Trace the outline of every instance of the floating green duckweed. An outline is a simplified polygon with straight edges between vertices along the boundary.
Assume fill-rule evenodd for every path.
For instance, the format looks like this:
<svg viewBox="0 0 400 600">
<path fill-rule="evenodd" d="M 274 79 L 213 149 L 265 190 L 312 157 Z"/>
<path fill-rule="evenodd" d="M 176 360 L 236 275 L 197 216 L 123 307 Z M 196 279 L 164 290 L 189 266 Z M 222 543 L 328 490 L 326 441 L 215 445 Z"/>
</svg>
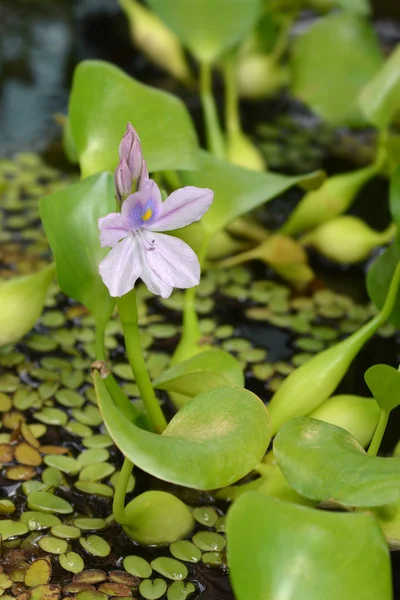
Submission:
<svg viewBox="0 0 400 600">
<path fill-rule="evenodd" d="M 9 514 L 13 514 L 11 513 L 15 512 L 15 507 L 14 503 L 10 500 L 6 499 L 0 499 L 0 515 Z"/>
<path fill-rule="evenodd" d="M 102 422 L 102 418 L 98 409 L 94 406 L 89 405 L 81 410 L 77 409 L 72 409 L 71 413 L 75 420 L 85 425 L 92 426 L 99 426 Z"/>
<path fill-rule="evenodd" d="M 113 444 L 111 437 L 107 434 L 96 434 L 83 440 L 83 445 L 87 448 L 106 448 L 112 446 Z"/>
<path fill-rule="evenodd" d="M 28 532 L 28 528 L 25 523 L 21 522 L 14 521 L 7 519 L 3 519 L 5 520 L 0 520 L 0 535 L 3 541 L 13 537 L 18 536 L 24 535 Z"/>
<path fill-rule="evenodd" d="M 84 568 L 84 562 L 80 555 L 75 552 L 68 552 L 59 556 L 59 563 L 63 569 L 72 573 L 77 573 L 81 572 Z"/>
<path fill-rule="evenodd" d="M 59 409 L 47 407 L 41 411 L 35 412 L 35 418 L 41 422 L 50 425 L 57 425 L 64 426 L 67 422 L 68 418 L 66 413 Z"/>
<path fill-rule="evenodd" d="M 223 562 L 222 554 L 217 551 L 213 551 L 215 552 L 204 552 L 202 556 L 202 562 L 207 565 L 212 566 L 219 566 L 224 563 Z"/>
<path fill-rule="evenodd" d="M 73 577 L 73 583 L 78 584 L 90 585 L 100 583 L 106 580 L 107 576 L 105 572 L 99 569 L 88 569 L 78 574 Z"/>
<path fill-rule="evenodd" d="M 57 469 L 53 467 L 47 467 L 42 473 L 42 482 L 54 488 L 59 487 L 63 482 L 63 476 L 61 472 Z"/>
<path fill-rule="evenodd" d="M 50 467 L 53 467 L 61 471 L 70 475 L 75 475 L 81 470 L 81 466 L 77 460 L 71 457 L 62 455 L 52 455 L 50 454 L 44 457 L 44 463 Z"/>
<path fill-rule="evenodd" d="M 165 557 L 159 557 L 151 562 L 152 569 L 165 577 L 172 580 L 180 580 L 184 579 L 188 576 L 188 572 L 187 568 L 184 564 L 177 560 L 173 558 Z"/>
<path fill-rule="evenodd" d="M 51 534 L 56 537 L 66 539 L 77 539 L 80 537 L 81 533 L 79 528 L 75 526 L 62 524 L 60 525 L 56 525 L 51 528 Z"/>
<path fill-rule="evenodd" d="M 169 587 L 167 593 L 167 600 L 184 600 L 194 593 L 195 593 L 196 589 L 193 583 L 190 582 L 186 583 L 182 581 L 174 581 Z"/>
<path fill-rule="evenodd" d="M 43 530 L 61 524 L 61 520 L 53 514 L 49 514 L 37 511 L 24 511 L 21 515 L 20 520 L 25 523 L 30 531 Z"/>
<path fill-rule="evenodd" d="M 66 552 L 68 547 L 68 544 L 66 540 L 50 536 L 46 536 L 38 540 L 38 544 L 40 548 L 44 551 L 48 553 L 55 554 L 62 554 Z"/>
<path fill-rule="evenodd" d="M 96 590 L 92 591 L 93 590 L 81 590 L 83 591 L 79 591 L 76 595 L 77 600 L 108 600 L 108 596 L 105 594 Z"/>
<path fill-rule="evenodd" d="M 192 539 L 193 543 L 199 548 L 204 551 L 219 551 L 223 550 L 226 544 L 226 539 L 220 534 L 208 531 L 200 531 L 195 534 Z"/>
<path fill-rule="evenodd" d="M 111 498 L 113 495 L 113 490 L 110 486 L 96 482 L 92 481 L 76 481 L 74 484 L 76 488 L 80 491 L 84 493 L 93 495 L 98 496 L 102 496 Z"/>
<path fill-rule="evenodd" d="M 94 556 L 100 557 L 104 557 L 108 556 L 111 550 L 110 546 L 105 540 L 100 537 L 96 535 L 91 535 L 86 538 L 81 537 L 79 540 L 80 543 L 86 552 Z"/>
<path fill-rule="evenodd" d="M 106 528 L 106 521 L 101 518 L 86 518 L 82 517 L 80 518 L 76 518 L 74 521 L 75 526 L 82 530 L 100 530 Z"/>
<path fill-rule="evenodd" d="M 57 391 L 55 395 L 57 402 L 63 406 L 70 408 L 80 408 L 84 403 L 84 398 L 79 394 L 73 390 L 64 388 Z"/>
<path fill-rule="evenodd" d="M 49 492 L 43 491 L 35 491 L 28 495 L 28 505 L 30 509 L 51 513 L 68 514 L 73 512 L 73 508 L 69 502 Z"/>
<path fill-rule="evenodd" d="M 95 481 L 99 481 L 108 477 L 114 473 L 115 469 L 113 465 L 103 462 L 99 463 L 90 464 L 83 467 L 79 474 L 79 480 Z"/>
<path fill-rule="evenodd" d="M 134 555 L 130 555 L 123 559 L 123 565 L 125 570 L 130 574 L 139 578 L 144 579 L 150 577 L 152 573 L 152 567 L 148 561 L 143 558 L 139 556 Z"/>
<path fill-rule="evenodd" d="M 11 410 L 12 404 L 10 397 L 6 394 L 4 393 L 0 393 L 0 412 L 7 412 Z"/>
<path fill-rule="evenodd" d="M 192 514 L 196 521 L 202 525 L 209 527 L 214 527 L 219 515 L 218 514 L 215 508 L 208 506 L 204 506 L 202 507 L 198 507 L 194 509 Z"/>
<path fill-rule="evenodd" d="M 177 559 L 182 560 L 187 562 L 196 563 L 201 559 L 202 554 L 200 549 L 191 542 L 187 540 L 180 540 L 182 541 L 173 542 L 169 547 L 171 554 Z"/>
<path fill-rule="evenodd" d="M 156 600 L 162 597 L 165 593 L 167 589 L 167 585 L 164 580 L 158 578 L 153 580 L 146 579 L 141 582 L 139 588 L 140 594 L 147 600 Z"/>
<path fill-rule="evenodd" d="M 83 424 L 76 421 L 70 421 L 65 425 L 65 430 L 69 432 L 70 434 L 75 435 L 82 438 L 88 438 L 92 436 L 92 429 L 88 426 Z"/>
<path fill-rule="evenodd" d="M 84 467 L 96 463 L 101 463 L 107 461 L 109 457 L 109 453 L 106 449 L 100 448 L 89 449 L 81 452 L 77 458 L 77 460 L 82 467 Z"/>
</svg>

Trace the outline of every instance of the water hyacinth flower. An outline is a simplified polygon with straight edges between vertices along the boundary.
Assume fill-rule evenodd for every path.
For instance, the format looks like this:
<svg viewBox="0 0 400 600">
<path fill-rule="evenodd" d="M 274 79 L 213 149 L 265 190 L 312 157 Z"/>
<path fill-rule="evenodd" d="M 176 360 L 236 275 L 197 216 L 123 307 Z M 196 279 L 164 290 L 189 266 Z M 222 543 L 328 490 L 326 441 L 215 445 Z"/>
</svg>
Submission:
<svg viewBox="0 0 400 600">
<path fill-rule="evenodd" d="M 113 249 L 100 264 L 99 272 L 112 297 L 120 297 L 132 290 L 138 278 L 142 280 L 150 291 L 165 298 L 169 297 L 174 288 L 188 288 L 198 285 L 200 277 L 200 266 L 196 255 L 190 247 L 180 239 L 160 232 L 181 228 L 199 220 L 211 205 L 214 195 L 211 190 L 189 186 L 176 190 L 162 203 L 160 189 L 154 181 L 147 179 L 139 190 L 126 198 L 121 207 L 121 213 L 111 213 L 99 220 L 100 240 L 102 247 L 109 246 Z"/>
<path fill-rule="evenodd" d="M 131 194 L 141 188 L 148 179 L 148 173 L 146 163 L 143 158 L 139 136 L 136 131 L 129 122 L 125 133 L 119 146 L 119 163 L 114 174 L 114 181 L 117 199 L 121 203 Z"/>
</svg>

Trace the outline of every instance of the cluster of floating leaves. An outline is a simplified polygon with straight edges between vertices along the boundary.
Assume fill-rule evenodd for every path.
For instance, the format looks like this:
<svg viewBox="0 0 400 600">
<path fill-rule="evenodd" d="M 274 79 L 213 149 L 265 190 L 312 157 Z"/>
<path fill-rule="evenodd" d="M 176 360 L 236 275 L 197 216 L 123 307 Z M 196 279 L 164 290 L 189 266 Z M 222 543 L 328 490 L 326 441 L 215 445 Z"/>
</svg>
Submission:
<svg viewBox="0 0 400 600">
<path fill-rule="evenodd" d="M 106 432 L 97 407 L 89 368 L 95 356 L 93 319 L 82 306 L 68 300 L 54 284 L 49 291 L 44 312 L 35 329 L 19 345 L 0 350 L 0 549 L 2 556 L 0 571 L 0 595 L 6 600 L 56 600 L 73 596 L 80 600 L 101 600 L 136 597 L 175 600 L 200 597 L 207 584 L 206 572 L 226 573 L 224 513 L 210 495 L 180 489 L 179 494 L 191 507 L 197 524 L 191 538 L 176 542 L 165 548 L 140 549 L 127 539 L 112 517 L 112 499 L 121 464 L 121 457 Z M 204 342 L 217 345 L 234 354 L 243 365 L 249 387 L 259 386 L 266 400 L 293 368 L 324 348 L 349 334 L 370 318 L 374 311 L 371 307 L 358 305 L 348 297 L 323 289 L 308 295 L 295 294 L 276 281 L 254 280 L 250 271 L 242 267 L 224 271 L 208 271 L 198 289 L 197 305 Z M 38 220 L 37 197 L 66 183 L 64 176 L 30 155 L 20 155 L 17 160 L 0 163 L 3 231 L 1 241 L 5 254 L 3 275 L 37 269 L 38 262 L 49 260 L 48 248 Z M 183 294 L 177 290 L 168 300 L 157 299 L 140 286 L 138 290 L 141 339 L 151 377 L 155 378 L 162 373 L 179 338 Z M 112 370 L 132 402 L 140 403 L 137 387 L 124 353 L 122 333 L 118 319 L 114 315 L 107 327 L 105 340 Z M 138 488 L 166 488 L 164 484 L 147 477 Z M 25 262 L 21 268 L 19 252 L 8 254 L 10 245 L 23 248 Z M 273 337 L 276 333 L 283 335 L 280 352 Z M 135 478 L 131 477 L 128 490 L 130 499 L 135 487 Z M 388 325 L 379 334 L 394 335 Z M 253 328 L 259 333 L 254 341 Z"/>
</svg>

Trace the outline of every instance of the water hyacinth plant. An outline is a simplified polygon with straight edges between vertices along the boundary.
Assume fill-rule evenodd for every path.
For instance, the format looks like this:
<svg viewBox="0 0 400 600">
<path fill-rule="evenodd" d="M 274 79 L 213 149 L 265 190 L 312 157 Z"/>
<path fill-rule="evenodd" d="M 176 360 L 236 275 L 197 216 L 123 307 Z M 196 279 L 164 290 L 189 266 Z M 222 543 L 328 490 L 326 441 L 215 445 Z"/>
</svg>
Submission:
<svg viewBox="0 0 400 600">
<path fill-rule="evenodd" d="M 344 1 L 180 0 L 119 0 L 136 47 L 184 87 L 204 119 L 195 125 L 181 97 L 146 85 L 104 60 L 84 60 L 75 69 L 63 139 L 69 158 L 79 166 L 81 178 L 40 191 L 39 213 L 54 260 L 45 268 L 0 283 L 0 369 L 11 369 L 0 377 L 0 491 L 0 556 L 0 595 L 7 600 L 104 600 L 108 597 L 179 600 L 207 598 L 213 587 L 203 589 L 202 575 L 220 569 L 209 578 L 229 580 L 235 600 L 359 600 L 392 600 L 391 550 L 400 548 L 400 451 L 390 438 L 400 399 L 400 377 L 395 336 L 400 326 L 400 173 L 396 127 L 400 105 L 399 48 L 385 58 L 369 20 L 368 0 Z M 375 145 L 350 172 L 328 174 L 303 164 L 274 173 L 257 133 L 250 140 L 239 102 L 273 95 L 281 88 L 333 127 L 368 127 Z M 367 186 L 389 181 L 388 222 L 362 219 L 354 203 L 363 201 Z M 370 303 L 327 289 L 328 270 L 338 274 L 338 290 L 355 274 L 364 282 Z M 30 213 L 37 197 L 23 207 L 9 193 L 3 221 L 15 230 L 20 211 L 36 224 L 39 215 Z M 6 185 L 25 199 L 24 177 L 30 162 L 22 156 L 20 183 L 7 163 L 4 167 Z M 291 27 L 303 9 L 319 15 L 300 34 Z M 278 197 L 278 219 L 267 203 Z M 201 148 L 196 133 L 203 127 L 206 148 Z M 52 177 L 51 171 L 40 175 L 37 188 Z M 33 333 L 23 338 L 43 311 Z M 264 266 L 241 267 L 252 260 Z M 168 89 L 182 90 L 169 79 Z"/>
</svg>

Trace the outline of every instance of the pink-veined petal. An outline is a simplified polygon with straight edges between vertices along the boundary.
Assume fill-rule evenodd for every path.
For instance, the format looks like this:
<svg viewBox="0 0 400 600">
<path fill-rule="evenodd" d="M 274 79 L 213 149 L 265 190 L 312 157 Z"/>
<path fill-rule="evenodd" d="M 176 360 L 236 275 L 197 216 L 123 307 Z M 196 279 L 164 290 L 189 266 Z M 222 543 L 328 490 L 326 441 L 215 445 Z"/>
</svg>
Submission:
<svg viewBox="0 0 400 600">
<path fill-rule="evenodd" d="M 183 289 L 189 288 L 199 284 L 200 276 L 200 266 L 197 256 L 187 244 L 178 238 L 164 234 L 143 231 L 140 237 L 146 239 L 151 249 L 145 251 L 145 258 L 150 269 L 163 281 L 170 286 Z"/>
<path fill-rule="evenodd" d="M 184 227 L 200 219 L 212 204 L 214 197 L 214 193 L 211 189 L 188 186 L 173 192 L 162 204 L 162 210 L 157 220 L 151 224 L 150 228 L 154 231 L 167 231 Z"/>
<path fill-rule="evenodd" d="M 141 254 L 139 250 L 137 237 L 133 235 L 129 235 L 114 247 L 100 264 L 99 269 L 100 274 L 112 297 L 120 297 L 132 290 L 137 280 L 141 276 L 142 270 Z"/>
<path fill-rule="evenodd" d="M 98 224 L 100 232 L 100 243 L 102 247 L 110 246 L 111 247 L 115 247 L 118 243 L 118 242 L 129 234 L 129 229 L 126 225 L 126 222 L 120 213 L 111 213 L 98 220 Z"/>
</svg>

